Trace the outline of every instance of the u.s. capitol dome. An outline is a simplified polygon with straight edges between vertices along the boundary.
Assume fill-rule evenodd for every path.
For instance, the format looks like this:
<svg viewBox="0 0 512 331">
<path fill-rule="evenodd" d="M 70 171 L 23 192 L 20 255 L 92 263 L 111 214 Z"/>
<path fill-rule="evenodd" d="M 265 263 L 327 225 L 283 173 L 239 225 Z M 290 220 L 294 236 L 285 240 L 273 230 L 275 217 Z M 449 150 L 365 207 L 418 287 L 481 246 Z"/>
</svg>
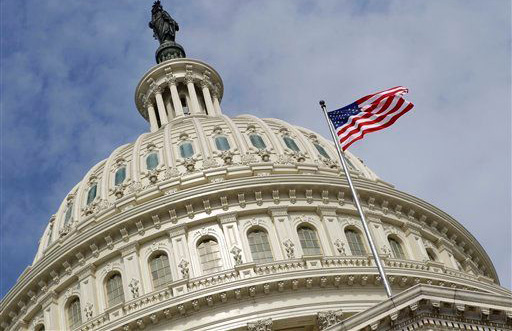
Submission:
<svg viewBox="0 0 512 331">
<path fill-rule="evenodd" d="M 1 302 L 1 330 L 243 330 L 406 329 L 511 328 L 510 291 L 500 286 L 496 272 L 487 254 L 473 236 L 459 223 L 441 210 L 382 181 L 361 160 L 349 153 L 347 157 L 374 238 L 395 295 L 388 299 L 371 255 L 333 145 L 319 134 L 277 119 L 262 119 L 248 114 L 231 118 L 222 114 L 223 83 L 219 74 L 209 64 L 188 58 L 179 44 L 164 41 L 157 52 L 157 64 L 145 74 L 136 88 L 135 101 L 138 110 L 149 123 L 150 131 L 139 136 L 136 141 L 119 147 L 107 158 L 95 165 L 65 197 L 43 234 L 33 264 L 28 267 Z"/>
</svg>

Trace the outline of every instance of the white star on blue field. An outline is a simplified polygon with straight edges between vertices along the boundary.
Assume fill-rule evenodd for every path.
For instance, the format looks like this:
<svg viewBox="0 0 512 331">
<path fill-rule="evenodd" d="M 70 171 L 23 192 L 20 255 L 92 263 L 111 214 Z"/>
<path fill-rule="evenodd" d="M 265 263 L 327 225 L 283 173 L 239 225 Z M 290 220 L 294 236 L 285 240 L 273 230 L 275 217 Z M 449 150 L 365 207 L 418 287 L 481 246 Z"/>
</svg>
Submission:
<svg viewBox="0 0 512 331">
<path fill-rule="evenodd" d="M 358 106 L 358 105 L 355 101 L 354 103 L 339 109 L 331 111 L 328 112 L 328 115 L 336 129 L 346 124 L 351 116 L 359 114 L 361 111 Z"/>
</svg>

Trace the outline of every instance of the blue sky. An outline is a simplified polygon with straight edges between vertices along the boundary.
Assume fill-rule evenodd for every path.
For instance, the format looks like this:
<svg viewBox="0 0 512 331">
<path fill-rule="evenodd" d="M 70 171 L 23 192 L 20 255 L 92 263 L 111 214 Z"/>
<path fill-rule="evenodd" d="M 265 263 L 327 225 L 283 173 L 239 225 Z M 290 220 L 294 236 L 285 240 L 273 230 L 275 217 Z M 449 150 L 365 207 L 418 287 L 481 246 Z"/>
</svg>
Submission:
<svg viewBox="0 0 512 331">
<path fill-rule="evenodd" d="M 318 99 L 325 99 L 330 107 L 343 106 L 368 93 L 403 84 L 411 89 L 409 97 L 417 106 L 388 131 L 371 134 L 350 149 L 386 181 L 441 208 L 461 222 L 480 242 L 492 258 L 504 286 L 511 288 L 511 208 L 510 1 L 315 1 L 255 0 L 177 1 L 163 0 L 163 5 L 180 24 L 178 39 L 190 57 L 203 60 L 219 70 L 225 84 L 223 111 L 231 116 L 247 113 L 262 117 L 274 117 L 321 132 L 326 132 L 325 124 L 318 115 Z M 157 44 L 147 26 L 152 1 L 8 1 L 2 2 L 1 63 L 1 152 L 0 297 L 5 294 L 22 271 L 31 263 L 44 228 L 66 194 L 94 164 L 107 157 L 116 147 L 134 140 L 149 128 L 134 107 L 133 96 L 138 79 L 154 64 L 154 54 Z"/>
</svg>

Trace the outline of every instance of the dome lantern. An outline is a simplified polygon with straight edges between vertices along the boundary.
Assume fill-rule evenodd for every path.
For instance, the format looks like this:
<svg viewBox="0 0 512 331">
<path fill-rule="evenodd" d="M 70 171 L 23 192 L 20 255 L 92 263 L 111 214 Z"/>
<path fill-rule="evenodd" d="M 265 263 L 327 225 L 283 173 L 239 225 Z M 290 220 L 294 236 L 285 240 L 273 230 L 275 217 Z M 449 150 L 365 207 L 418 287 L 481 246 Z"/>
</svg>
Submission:
<svg viewBox="0 0 512 331">
<path fill-rule="evenodd" d="M 156 55 L 157 65 L 149 70 L 143 77 L 136 88 L 135 97 L 136 106 L 140 113 L 150 124 L 150 131 L 154 132 L 176 118 L 187 116 L 218 116 L 222 114 L 220 104 L 223 93 L 223 84 L 220 75 L 209 65 L 200 61 L 186 58 L 183 47 L 175 42 L 175 34 L 179 29 L 178 23 L 162 8 L 159 1 L 155 1 L 152 10 L 152 19 L 148 25 L 153 29 L 155 39 L 159 40 L 160 46 L 157 50 Z"/>
</svg>

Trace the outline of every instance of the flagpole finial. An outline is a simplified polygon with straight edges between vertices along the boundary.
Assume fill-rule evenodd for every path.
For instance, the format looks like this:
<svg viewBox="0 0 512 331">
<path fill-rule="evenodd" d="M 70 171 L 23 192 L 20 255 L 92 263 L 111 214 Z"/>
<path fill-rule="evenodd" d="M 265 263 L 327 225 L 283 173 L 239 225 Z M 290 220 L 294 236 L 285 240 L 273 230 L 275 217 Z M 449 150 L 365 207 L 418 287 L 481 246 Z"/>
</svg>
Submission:
<svg viewBox="0 0 512 331">
<path fill-rule="evenodd" d="M 325 107 L 325 101 L 324 100 L 320 100 L 319 103 L 321 107 Z"/>
</svg>

